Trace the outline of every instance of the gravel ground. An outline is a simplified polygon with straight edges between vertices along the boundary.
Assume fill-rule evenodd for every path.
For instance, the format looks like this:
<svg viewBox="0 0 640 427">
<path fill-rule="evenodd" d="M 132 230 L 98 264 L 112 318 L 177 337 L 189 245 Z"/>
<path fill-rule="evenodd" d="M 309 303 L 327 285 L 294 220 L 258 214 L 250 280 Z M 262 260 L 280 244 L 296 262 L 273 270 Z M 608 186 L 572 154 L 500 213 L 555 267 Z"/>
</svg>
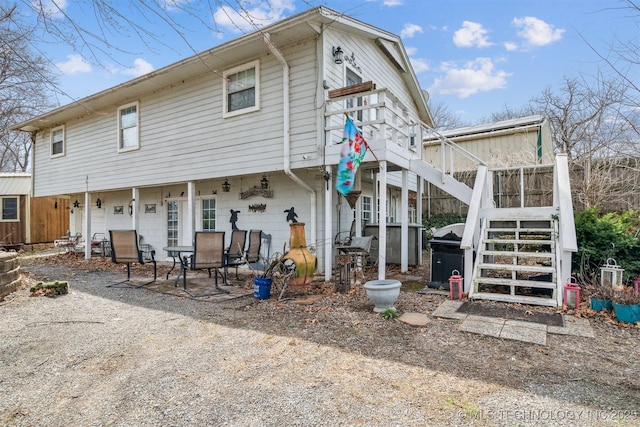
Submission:
<svg viewBox="0 0 640 427">
<path fill-rule="evenodd" d="M 460 332 L 456 320 L 432 318 L 423 329 L 375 316 L 369 303 L 358 287 L 349 295 L 335 294 L 318 287 L 322 299 L 311 306 L 246 297 L 221 303 L 209 303 L 138 289 L 105 288 L 114 279 L 113 266 L 95 261 L 55 259 L 24 260 L 25 285 L 0 303 L 0 425 L 5 426 L 378 426 L 527 426 L 532 425 L 583 426 L 640 425 L 640 328 L 625 328 L 604 317 L 591 317 L 596 338 L 549 335 L 547 347 Z M 400 312 L 431 313 L 445 298 L 438 295 L 420 295 L 410 290 L 402 292 L 396 305 Z M 30 297 L 27 285 L 35 280 L 69 279 L 71 293 L 56 298 Z"/>
</svg>

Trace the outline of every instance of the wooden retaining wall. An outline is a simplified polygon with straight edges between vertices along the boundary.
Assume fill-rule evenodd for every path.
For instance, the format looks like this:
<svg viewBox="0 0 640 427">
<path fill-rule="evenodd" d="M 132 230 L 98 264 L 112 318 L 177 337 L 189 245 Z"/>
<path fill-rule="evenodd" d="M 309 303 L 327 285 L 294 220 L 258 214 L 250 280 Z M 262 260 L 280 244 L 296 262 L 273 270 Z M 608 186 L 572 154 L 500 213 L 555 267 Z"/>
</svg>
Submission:
<svg viewBox="0 0 640 427">
<path fill-rule="evenodd" d="M 0 300 L 17 289 L 21 282 L 20 265 L 20 260 L 18 254 L 15 252 L 0 252 Z"/>
</svg>

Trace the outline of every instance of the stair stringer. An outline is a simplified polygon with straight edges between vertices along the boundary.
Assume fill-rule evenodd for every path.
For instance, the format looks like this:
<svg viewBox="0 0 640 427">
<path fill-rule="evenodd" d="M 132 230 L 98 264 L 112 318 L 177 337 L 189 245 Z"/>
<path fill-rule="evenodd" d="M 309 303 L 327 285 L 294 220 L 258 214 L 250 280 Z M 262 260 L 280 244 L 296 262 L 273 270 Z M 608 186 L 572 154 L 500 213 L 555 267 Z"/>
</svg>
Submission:
<svg viewBox="0 0 640 427">
<path fill-rule="evenodd" d="M 558 238 L 557 209 L 550 207 L 530 208 L 481 209 L 481 223 L 469 292 L 469 299 L 481 299 L 517 303 L 557 307 L 562 303 L 561 257 Z M 551 281 L 542 281 L 518 278 L 519 275 L 536 275 L 551 275 Z M 527 252 L 518 248 L 541 246 L 549 246 L 549 252 Z M 550 266 L 520 264 L 520 259 L 529 260 L 545 260 Z M 485 261 L 495 257 L 512 258 L 514 264 L 504 263 L 489 263 Z M 513 235 L 515 239 L 491 239 L 489 233 L 498 234 Z M 491 245 L 511 246 L 512 251 L 491 250 Z M 518 225 L 512 229 L 491 227 L 500 223 Z M 520 235 L 528 236 L 543 235 L 549 239 L 521 239 Z M 540 228 L 529 228 L 527 224 L 540 224 Z M 491 292 L 486 289 L 501 289 L 503 292 Z M 528 295 L 529 290 L 533 293 L 540 296 Z M 501 275 L 508 276 L 510 273 L 511 277 L 494 277 Z M 507 288 L 510 293 L 503 293 Z"/>
</svg>

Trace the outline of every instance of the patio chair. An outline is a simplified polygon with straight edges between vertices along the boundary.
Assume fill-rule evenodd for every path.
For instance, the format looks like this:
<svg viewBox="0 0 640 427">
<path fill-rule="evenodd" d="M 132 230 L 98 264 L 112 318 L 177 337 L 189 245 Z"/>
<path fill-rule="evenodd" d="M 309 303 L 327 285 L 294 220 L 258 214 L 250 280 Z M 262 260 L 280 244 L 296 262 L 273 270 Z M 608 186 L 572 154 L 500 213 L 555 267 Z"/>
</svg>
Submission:
<svg viewBox="0 0 640 427">
<path fill-rule="evenodd" d="M 238 271 L 238 267 L 245 265 L 257 263 L 260 259 L 260 255 L 262 238 L 262 230 L 251 230 L 249 233 L 249 243 L 248 248 L 242 256 L 238 258 L 228 258 L 226 266 L 229 267 L 235 267 L 236 280 L 239 280 Z"/>
<path fill-rule="evenodd" d="M 242 258 L 245 254 L 245 250 L 247 230 L 233 230 L 232 232 L 230 246 L 226 250 L 225 281 L 226 279 L 227 267 L 230 266 L 242 265 L 243 263 Z M 236 278 L 238 278 L 237 273 L 237 266 L 236 269 Z"/>
<path fill-rule="evenodd" d="M 371 249 L 372 241 L 374 236 L 370 235 L 369 236 L 353 237 L 351 240 L 349 245 L 343 246 L 337 246 L 336 249 L 342 254 L 350 256 L 351 260 L 349 268 L 355 275 L 360 271 L 362 275 L 362 280 L 365 280 L 365 268 L 367 264 Z"/>
<path fill-rule="evenodd" d="M 218 282 L 218 275 L 221 268 L 225 267 L 224 260 L 225 256 L 224 241 L 225 233 L 219 231 L 195 232 L 194 249 L 194 253 L 189 257 L 188 262 L 185 262 L 186 256 L 182 263 L 183 273 L 183 290 L 191 296 L 196 297 L 210 296 L 222 293 L 228 294 L 230 292 L 219 287 Z M 198 295 L 196 295 L 187 289 L 187 284 L 186 269 L 192 270 L 207 270 L 210 278 L 211 276 L 211 270 L 214 270 L 215 278 L 215 286 L 216 292 Z"/>
<path fill-rule="evenodd" d="M 139 248 L 137 230 L 109 230 L 110 240 L 110 248 L 111 258 L 114 263 L 125 263 L 127 266 L 127 279 L 107 286 L 110 287 L 120 284 L 131 282 L 131 271 L 130 266 L 132 263 L 145 264 L 142 252 Z M 134 287 L 141 287 L 155 282 L 157 278 L 157 264 L 155 258 L 155 251 L 152 251 L 150 261 L 153 265 L 153 280 Z"/>
</svg>

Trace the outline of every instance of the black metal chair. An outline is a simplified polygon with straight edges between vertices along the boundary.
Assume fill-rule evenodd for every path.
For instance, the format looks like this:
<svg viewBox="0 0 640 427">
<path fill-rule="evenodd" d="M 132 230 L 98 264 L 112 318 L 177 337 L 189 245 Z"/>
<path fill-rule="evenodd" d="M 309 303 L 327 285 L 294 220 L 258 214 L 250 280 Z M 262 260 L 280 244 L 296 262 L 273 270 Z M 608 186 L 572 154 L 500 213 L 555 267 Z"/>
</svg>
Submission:
<svg viewBox="0 0 640 427">
<path fill-rule="evenodd" d="M 194 253 L 187 259 L 182 259 L 183 277 L 183 290 L 193 297 L 199 297 L 215 295 L 222 293 L 229 293 L 229 291 L 220 288 L 218 284 L 218 273 L 223 274 L 218 270 L 225 267 L 225 254 L 224 241 L 225 233 L 220 231 L 209 231 L 205 232 L 196 232 L 194 240 Z M 216 292 L 198 295 L 196 295 L 187 289 L 187 268 L 190 270 L 207 270 L 210 278 L 214 269 L 215 281 L 215 288 Z"/>
<path fill-rule="evenodd" d="M 138 242 L 139 242 L 138 235 L 136 230 L 109 230 L 110 240 L 110 250 L 111 258 L 114 263 L 125 263 L 127 266 L 127 279 L 107 286 L 110 287 L 131 282 L 131 270 L 130 266 L 132 263 L 145 264 L 142 251 L 140 250 Z M 153 265 L 153 280 L 138 286 L 130 285 L 136 287 L 141 287 L 155 282 L 157 278 L 157 264 L 155 258 L 155 251 L 151 251 L 150 255 L 151 257 L 150 261 Z"/>
</svg>

